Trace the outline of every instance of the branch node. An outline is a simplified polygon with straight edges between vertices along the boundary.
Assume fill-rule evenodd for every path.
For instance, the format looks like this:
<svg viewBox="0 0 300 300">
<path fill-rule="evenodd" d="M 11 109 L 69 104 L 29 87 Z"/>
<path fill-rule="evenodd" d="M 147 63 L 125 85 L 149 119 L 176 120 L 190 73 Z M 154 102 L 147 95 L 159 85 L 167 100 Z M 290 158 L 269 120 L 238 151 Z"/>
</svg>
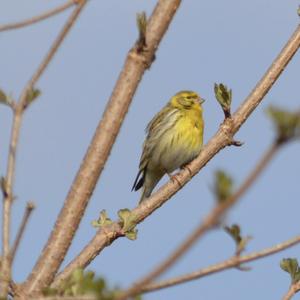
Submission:
<svg viewBox="0 0 300 300">
<path fill-rule="evenodd" d="M 139 36 L 135 44 L 134 48 L 133 48 L 136 53 L 142 56 L 143 63 L 146 69 L 149 69 L 151 65 L 155 59 L 155 54 L 153 53 L 150 57 L 150 52 L 148 48 L 146 39 L 147 23 L 147 17 L 145 12 L 141 12 L 143 13 L 138 13 L 136 18 L 138 31 L 139 32 Z"/>
<path fill-rule="evenodd" d="M 223 147 L 232 145 L 233 139 L 233 134 L 232 130 L 233 126 L 233 120 L 230 116 L 229 118 L 225 118 L 224 122 L 221 125 L 221 129 L 223 133 L 226 138 L 224 140 L 224 145 Z"/>
<path fill-rule="evenodd" d="M 245 143 L 237 140 L 234 140 L 233 136 L 234 134 L 232 129 L 234 124 L 233 123 L 233 119 L 230 117 L 225 117 L 225 119 L 221 126 L 222 129 L 224 134 L 226 137 L 226 146 L 234 146 L 239 147 L 243 145 Z"/>
<path fill-rule="evenodd" d="M 2 193 L 3 194 L 3 198 L 7 198 L 9 195 L 7 187 L 7 182 L 5 178 L 5 177 L 2 176 L 0 180 L 0 184 Z"/>
<path fill-rule="evenodd" d="M 243 145 L 244 143 L 245 142 L 238 141 L 233 139 L 228 146 L 234 146 L 239 147 Z"/>
<path fill-rule="evenodd" d="M 135 240 L 137 237 L 137 229 L 135 228 L 137 224 L 136 217 L 137 216 L 128 209 L 122 209 L 118 211 L 118 215 L 120 219 L 120 224 L 122 227 L 122 229 L 121 234 L 125 235 L 128 239 L 133 240 Z"/>
<path fill-rule="evenodd" d="M 30 87 L 26 92 L 26 94 L 23 105 L 22 109 L 24 110 L 30 106 L 28 105 L 30 105 L 40 96 L 41 92 L 39 89 L 36 89 L 32 87 Z"/>
<path fill-rule="evenodd" d="M 136 42 L 135 47 L 137 52 L 140 53 L 145 51 L 147 47 L 146 40 L 147 19 L 145 12 L 141 12 L 143 13 L 138 13 L 136 18 L 137 26 L 139 32 L 139 36 L 137 41 Z"/>
<path fill-rule="evenodd" d="M 14 111 L 16 104 L 12 96 L 11 95 L 7 95 L 1 88 L 0 91 L 0 104 L 4 104 L 4 105 L 8 106 Z"/>
<path fill-rule="evenodd" d="M 248 271 L 252 270 L 253 269 L 249 266 L 245 266 L 239 265 L 235 267 L 237 268 L 236 269 L 240 270 L 241 271 L 245 271 L 243 272 Z"/>
</svg>

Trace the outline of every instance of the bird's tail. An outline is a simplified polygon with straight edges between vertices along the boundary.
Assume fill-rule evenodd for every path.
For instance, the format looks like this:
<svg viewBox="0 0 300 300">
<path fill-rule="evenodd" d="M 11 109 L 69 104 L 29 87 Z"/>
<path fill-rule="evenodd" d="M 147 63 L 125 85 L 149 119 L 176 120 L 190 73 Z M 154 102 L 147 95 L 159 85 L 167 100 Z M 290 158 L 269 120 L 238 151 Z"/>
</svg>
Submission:
<svg viewBox="0 0 300 300">
<path fill-rule="evenodd" d="M 163 172 L 156 172 L 148 170 L 146 170 L 143 175 L 143 184 L 142 186 L 143 188 L 141 196 L 139 203 L 140 203 L 150 196 L 151 194 L 151 193 L 157 184 L 164 174 Z"/>
</svg>

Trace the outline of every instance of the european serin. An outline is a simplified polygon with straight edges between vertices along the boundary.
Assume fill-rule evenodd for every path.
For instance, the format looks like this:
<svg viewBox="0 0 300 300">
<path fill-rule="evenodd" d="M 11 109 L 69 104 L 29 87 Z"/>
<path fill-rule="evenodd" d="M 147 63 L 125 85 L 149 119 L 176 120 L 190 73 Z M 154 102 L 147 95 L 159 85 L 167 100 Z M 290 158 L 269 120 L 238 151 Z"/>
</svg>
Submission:
<svg viewBox="0 0 300 300">
<path fill-rule="evenodd" d="M 139 166 L 139 170 L 132 189 L 137 190 L 143 187 L 140 202 L 144 200 L 150 196 L 152 191 L 158 182 L 166 173 L 170 175 L 175 170 L 185 165 L 194 159 L 200 152 L 203 142 L 203 133 L 204 123 L 202 115 L 202 103 L 205 101 L 193 91 L 181 91 L 171 98 L 165 107 L 158 113 L 154 117 L 148 125 L 146 129 L 147 135 L 146 139 L 143 145 L 143 151 Z"/>
</svg>

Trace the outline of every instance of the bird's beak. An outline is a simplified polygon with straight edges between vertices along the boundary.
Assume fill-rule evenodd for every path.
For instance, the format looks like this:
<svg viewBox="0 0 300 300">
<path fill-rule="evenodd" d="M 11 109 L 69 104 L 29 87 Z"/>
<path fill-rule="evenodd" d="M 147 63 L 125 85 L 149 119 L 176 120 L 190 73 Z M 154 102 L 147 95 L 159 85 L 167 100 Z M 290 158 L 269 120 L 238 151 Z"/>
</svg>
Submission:
<svg viewBox="0 0 300 300">
<path fill-rule="evenodd" d="M 201 98 L 199 98 L 199 102 L 201 106 L 205 101 L 205 99 Z"/>
</svg>

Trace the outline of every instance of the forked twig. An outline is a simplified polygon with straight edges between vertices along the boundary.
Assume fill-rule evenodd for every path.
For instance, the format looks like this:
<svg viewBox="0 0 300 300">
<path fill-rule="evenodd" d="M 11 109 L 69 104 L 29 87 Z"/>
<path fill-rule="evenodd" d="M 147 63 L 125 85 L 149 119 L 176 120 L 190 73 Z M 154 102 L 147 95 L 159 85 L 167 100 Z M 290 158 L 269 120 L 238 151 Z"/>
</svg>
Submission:
<svg viewBox="0 0 300 300">
<path fill-rule="evenodd" d="M 33 90 L 34 86 L 41 76 L 57 51 L 59 47 L 80 13 L 86 3 L 86 0 L 81 0 L 71 15 L 55 41 L 43 60 L 23 90 L 18 103 L 14 107 L 14 115 L 10 141 L 8 159 L 7 171 L 5 179 L 5 193 L 3 209 L 3 224 L 2 228 L 3 232 L 3 255 L 0 280 L 0 297 L 5 298 L 7 296 L 11 273 L 11 260 L 9 243 L 10 245 L 10 229 L 11 207 L 14 196 L 13 193 L 13 186 L 15 170 L 16 156 L 17 147 L 20 133 L 21 125 L 29 93 Z"/>
<path fill-rule="evenodd" d="M 294 238 L 265 249 L 248 254 L 241 256 L 234 256 L 224 261 L 207 267 L 191 273 L 180 276 L 170 279 L 164 280 L 160 282 L 155 283 L 151 283 L 143 288 L 141 292 L 143 293 L 155 291 L 161 289 L 180 284 L 193 280 L 197 279 L 219 272 L 239 266 L 244 263 L 253 261 L 275 254 L 293 246 L 300 243 L 300 236 L 293 237 Z"/>
<path fill-rule="evenodd" d="M 77 3 L 79 1 L 71 0 L 67 0 L 69 1 L 64 4 L 60 6 L 50 10 L 37 16 L 32 17 L 28 19 L 18 22 L 1 25 L 0 26 L 0 32 L 10 30 L 17 29 L 34 24 L 35 23 L 39 22 L 51 17 L 64 11 Z"/>
<path fill-rule="evenodd" d="M 209 160 L 223 148 L 230 144 L 234 135 L 262 100 L 298 49 L 300 44 L 300 27 L 299 25 L 279 55 L 274 61 L 268 70 L 260 81 L 237 111 L 233 114 L 231 119 L 227 119 L 218 131 L 204 147 L 198 157 L 188 165 L 191 172 L 183 170 L 176 176 L 181 183 L 181 187 L 171 181 L 166 184 L 155 193 L 147 200 L 131 211 L 131 214 L 135 216 L 136 223 L 142 222 L 146 218 L 152 214 L 155 210 L 161 206 L 207 164 Z M 118 221 L 112 224 L 107 226 L 98 232 L 85 248 L 69 264 L 55 279 L 53 285 L 57 285 L 71 274 L 76 268 L 84 268 L 107 246 L 122 235 L 119 234 L 122 229 Z M 220 214 L 225 208 L 215 211 L 214 214 Z"/>
</svg>

